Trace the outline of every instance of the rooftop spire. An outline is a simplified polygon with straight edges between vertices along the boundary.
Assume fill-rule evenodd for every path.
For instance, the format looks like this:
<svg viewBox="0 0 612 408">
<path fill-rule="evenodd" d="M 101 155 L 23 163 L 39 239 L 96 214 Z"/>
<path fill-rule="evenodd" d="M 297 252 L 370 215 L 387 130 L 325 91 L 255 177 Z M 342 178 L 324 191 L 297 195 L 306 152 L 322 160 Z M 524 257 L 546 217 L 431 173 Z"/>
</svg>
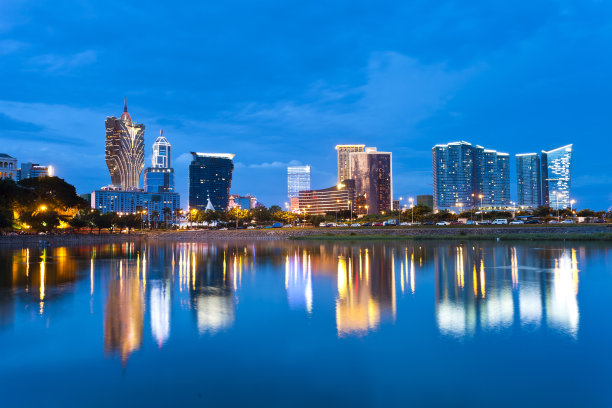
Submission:
<svg viewBox="0 0 612 408">
<path fill-rule="evenodd" d="M 160 129 L 160 136 L 163 136 L 163 129 Z"/>
<path fill-rule="evenodd" d="M 128 112 L 127 105 L 127 97 L 124 97 L 124 112 Z"/>
</svg>

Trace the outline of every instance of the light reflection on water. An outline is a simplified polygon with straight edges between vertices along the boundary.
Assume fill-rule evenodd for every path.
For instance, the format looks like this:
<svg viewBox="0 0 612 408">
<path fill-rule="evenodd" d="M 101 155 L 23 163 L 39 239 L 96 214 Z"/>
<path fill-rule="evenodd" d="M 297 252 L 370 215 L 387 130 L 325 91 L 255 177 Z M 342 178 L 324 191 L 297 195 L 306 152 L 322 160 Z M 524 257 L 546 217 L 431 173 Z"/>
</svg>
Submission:
<svg viewBox="0 0 612 408">
<path fill-rule="evenodd" d="M 84 317 L 73 317 L 65 308 L 84 308 L 102 328 L 104 357 L 118 359 L 125 370 L 131 357 L 150 341 L 161 352 L 175 337 L 181 343 L 194 328 L 200 339 L 236 333 L 233 344 L 240 346 L 255 334 L 240 329 L 241 323 L 250 327 L 265 326 L 258 319 L 271 319 L 266 325 L 274 325 L 275 315 L 279 323 L 311 328 L 314 337 L 327 338 L 331 330 L 338 342 L 353 338 L 366 342 L 377 332 L 387 333 L 395 326 L 410 334 L 409 319 L 425 316 L 415 335 L 433 339 L 427 330 L 428 322 L 433 323 L 440 338 L 460 342 L 494 333 L 545 333 L 564 337 L 576 343 L 581 339 L 581 314 L 578 294 L 585 268 L 591 258 L 608 260 L 610 247 L 584 244 L 514 245 L 494 243 L 449 243 L 423 242 L 362 244 L 346 243 L 198 243 L 146 244 L 132 243 L 88 247 L 8 250 L 0 251 L 3 269 L 0 273 L 0 339 L 7 339 L 20 328 L 43 320 L 46 326 L 71 318 L 77 328 Z M 96 330 L 84 324 L 81 335 L 87 337 Z M 66 306 L 62 303 L 72 297 L 80 299 Z M 401 349 L 400 337 L 393 344 Z"/>
</svg>

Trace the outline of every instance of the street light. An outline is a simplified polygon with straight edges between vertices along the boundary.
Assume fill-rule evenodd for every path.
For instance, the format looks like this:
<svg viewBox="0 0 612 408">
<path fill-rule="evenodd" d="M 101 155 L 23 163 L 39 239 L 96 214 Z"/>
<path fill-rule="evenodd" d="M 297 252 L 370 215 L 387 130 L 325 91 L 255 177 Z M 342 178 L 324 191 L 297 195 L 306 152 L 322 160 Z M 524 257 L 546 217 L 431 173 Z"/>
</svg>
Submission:
<svg viewBox="0 0 612 408">
<path fill-rule="evenodd" d="M 479 197 L 481 201 L 480 209 L 481 215 L 481 223 L 483 220 L 483 194 L 479 194 L 478 198 Z"/>
<path fill-rule="evenodd" d="M 570 209 L 572 213 L 572 218 L 573 216 L 573 206 L 576 202 L 577 201 L 573 199 L 571 200 L 570 201 Z"/>
</svg>

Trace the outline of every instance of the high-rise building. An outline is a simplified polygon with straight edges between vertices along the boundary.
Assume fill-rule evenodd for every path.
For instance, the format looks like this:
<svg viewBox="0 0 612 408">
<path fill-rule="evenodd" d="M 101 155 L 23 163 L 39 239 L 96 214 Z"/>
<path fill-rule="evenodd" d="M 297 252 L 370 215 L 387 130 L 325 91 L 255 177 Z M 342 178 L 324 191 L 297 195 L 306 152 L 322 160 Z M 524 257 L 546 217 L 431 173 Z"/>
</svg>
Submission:
<svg viewBox="0 0 612 408">
<path fill-rule="evenodd" d="M 120 118 L 112 117 L 107 117 L 106 122 L 106 161 L 111 177 L 111 182 L 113 186 L 126 190 L 134 189 L 138 189 L 140 176 L 144 166 L 144 137 L 145 125 L 133 123 L 127 109 L 127 101 L 125 98 L 124 103 L 124 111 Z"/>
<path fill-rule="evenodd" d="M 433 192 L 434 210 L 448 209 L 462 207 L 466 208 L 473 206 L 473 194 L 477 191 L 474 187 L 474 150 L 471 144 L 466 142 L 457 142 L 444 145 L 437 145 L 432 148 L 433 162 Z"/>
<path fill-rule="evenodd" d="M 510 199 L 509 154 L 486 149 L 481 146 L 473 146 L 469 143 L 463 141 L 441 145 L 437 145 L 432 148 L 433 164 L 433 200 L 434 210 L 442 210 L 455 209 L 460 211 L 476 206 L 482 206 L 488 208 L 502 208 L 508 206 Z"/>
<path fill-rule="evenodd" d="M 357 152 L 363 152 L 366 145 L 358 144 L 353 145 L 338 145 L 334 148 L 337 150 L 338 179 L 338 183 L 341 183 L 345 180 L 351 178 L 350 169 L 350 154 Z"/>
<path fill-rule="evenodd" d="M 352 152 L 349 157 L 350 169 L 350 179 L 353 179 L 355 184 L 355 199 L 358 205 L 356 209 L 359 214 L 377 214 L 388 212 L 392 209 L 392 198 L 393 194 L 392 181 L 392 154 L 389 152 L 379 152 L 374 148 L 366 148 L 364 152 Z"/>
<path fill-rule="evenodd" d="M 21 164 L 21 168 L 17 170 L 16 175 L 16 181 L 23 180 L 29 178 L 34 178 L 52 176 L 53 174 L 53 170 L 51 166 L 44 166 L 37 163 L 27 162 Z"/>
<path fill-rule="evenodd" d="M 209 198 L 215 210 L 224 211 L 228 208 L 232 177 L 232 173 L 234 168 L 233 162 L 234 154 L 201 153 L 191 152 L 193 159 L 189 167 L 189 209 L 195 209 L 206 210 Z"/>
<path fill-rule="evenodd" d="M 311 186 L 311 170 L 310 166 L 306 165 L 307 166 L 291 166 L 287 167 L 288 183 L 288 198 L 294 198 L 299 196 L 299 191 L 310 190 Z"/>
<path fill-rule="evenodd" d="M 8 179 L 17 180 L 17 159 L 9 155 L 4 153 L 0 153 L 0 179 Z"/>
<path fill-rule="evenodd" d="M 171 145 L 163 135 L 163 131 L 160 131 L 160 135 L 153 145 L 152 167 L 145 169 L 144 176 L 145 191 L 157 193 L 174 191 L 174 170 L 171 166 L 170 153 L 171 149 Z"/>
<path fill-rule="evenodd" d="M 573 145 L 569 144 L 549 151 L 542 151 L 541 155 L 542 197 L 543 205 L 551 207 L 555 209 L 562 208 L 566 208 L 570 206 L 571 172 L 571 162 Z"/>
<path fill-rule="evenodd" d="M 163 135 L 163 130 L 160 130 L 160 136 L 158 137 L 153 145 L 152 166 L 150 167 L 157 168 L 171 168 L 171 145 Z"/>
<path fill-rule="evenodd" d="M 509 154 L 498 152 L 494 150 L 485 149 L 480 146 L 474 146 L 475 158 L 475 190 L 478 195 L 482 194 L 482 205 L 489 208 L 502 208 L 507 207 L 510 203 L 510 171 Z"/>
<path fill-rule="evenodd" d="M 537 153 L 516 154 L 517 196 L 517 205 L 526 208 L 535 208 L 541 205 L 541 179 L 540 168 L 541 170 L 540 158 Z"/>
</svg>

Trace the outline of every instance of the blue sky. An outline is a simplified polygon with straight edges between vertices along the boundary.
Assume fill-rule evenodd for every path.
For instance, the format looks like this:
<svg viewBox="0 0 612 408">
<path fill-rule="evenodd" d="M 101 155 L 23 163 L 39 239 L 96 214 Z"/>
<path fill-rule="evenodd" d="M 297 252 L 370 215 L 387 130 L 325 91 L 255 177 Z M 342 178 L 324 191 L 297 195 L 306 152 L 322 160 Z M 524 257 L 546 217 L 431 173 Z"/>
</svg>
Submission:
<svg viewBox="0 0 612 408">
<path fill-rule="evenodd" d="M 232 192 L 254 194 L 267 205 L 286 202 L 286 165 L 295 163 L 312 165 L 312 188 L 326 188 L 336 181 L 336 143 L 364 143 L 393 153 L 395 195 L 431 194 L 431 146 L 461 139 L 512 154 L 546 150 L 574 142 L 572 195 L 581 207 L 606 209 L 612 206 L 612 177 L 610 151 L 612 136 L 612 2 L 606 1 L 382 1 L 235 1 L 231 2 L 79 1 L 42 2 L 13 0 L 0 3 L 0 150 L 23 160 L 54 164 L 59 174 L 83 193 L 111 183 L 104 160 L 105 117 L 122 113 L 123 96 L 127 96 L 131 118 L 146 125 L 146 166 L 150 164 L 151 146 L 161 127 L 172 145 L 178 188 L 186 205 L 189 151 L 236 153 Z M 516 195 L 514 167 L 511 194 Z"/>
</svg>

